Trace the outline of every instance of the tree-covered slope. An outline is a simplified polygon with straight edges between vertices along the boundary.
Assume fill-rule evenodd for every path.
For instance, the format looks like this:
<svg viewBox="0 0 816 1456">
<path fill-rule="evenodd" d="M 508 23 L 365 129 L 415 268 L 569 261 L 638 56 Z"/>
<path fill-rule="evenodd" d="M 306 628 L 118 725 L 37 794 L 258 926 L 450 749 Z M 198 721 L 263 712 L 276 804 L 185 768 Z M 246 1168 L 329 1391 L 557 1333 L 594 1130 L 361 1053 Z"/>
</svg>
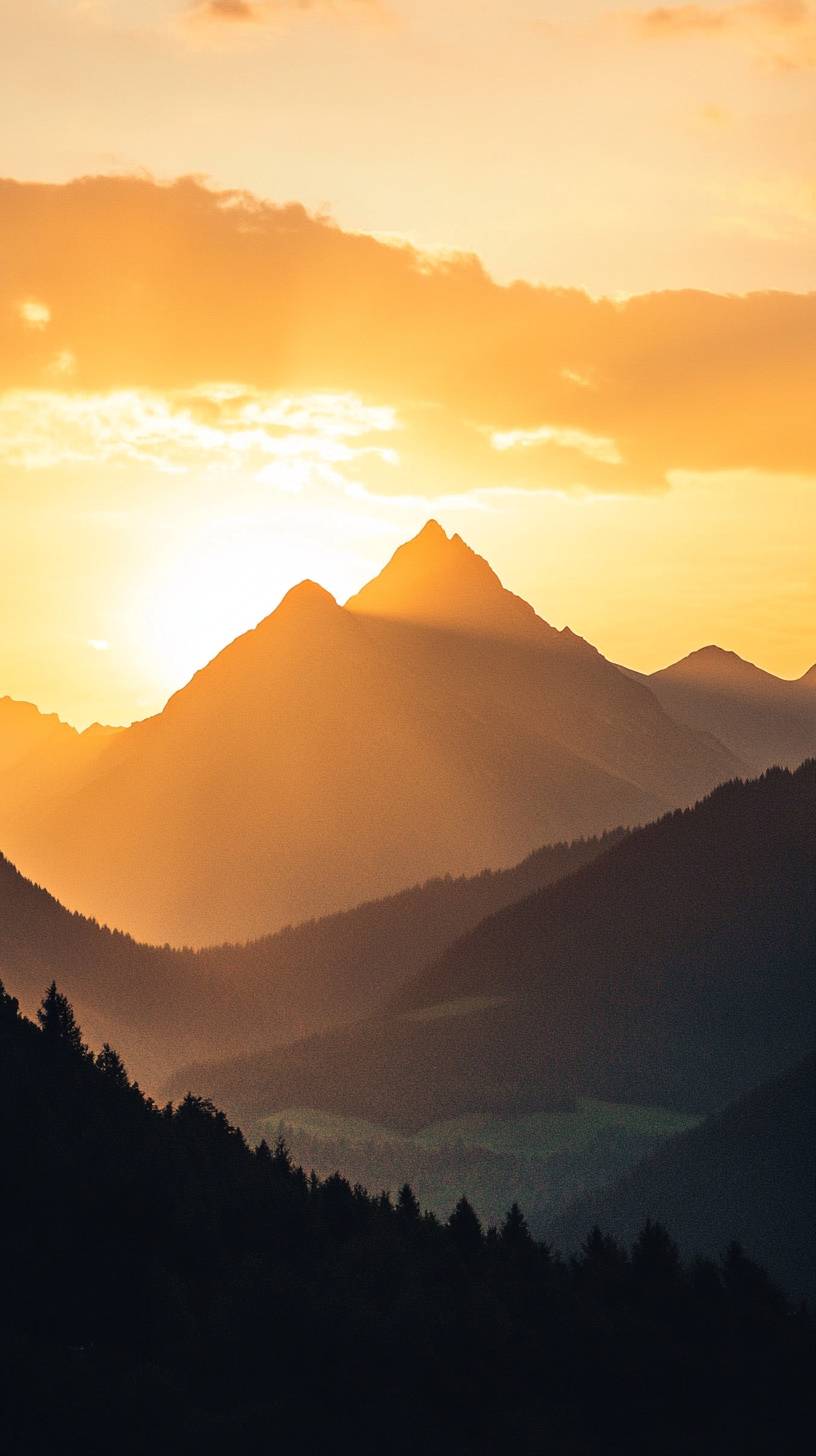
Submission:
<svg viewBox="0 0 816 1456">
<path fill-rule="evenodd" d="M 57 975 L 93 1036 L 113 1035 L 144 1082 L 151 1086 L 185 1061 L 272 1046 L 370 1013 L 401 984 L 490 912 L 583 865 L 619 840 L 622 830 L 601 838 L 541 848 L 515 868 L 466 878 L 436 880 L 340 914 L 287 929 L 243 946 L 226 945 L 195 952 L 148 946 L 69 911 L 45 891 L 30 883 L 0 855 L 0 972 L 28 1010 L 36 1004 L 43 982 Z"/>
<path fill-rule="evenodd" d="M 735 1247 L 720 1264 L 682 1266 L 668 1234 L 652 1224 L 642 1230 L 631 1252 L 595 1233 L 576 1262 L 564 1265 L 531 1239 L 519 1209 L 511 1209 L 499 1232 L 485 1236 L 470 1206 L 462 1200 L 445 1224 L 423 1215 L 407 1186 L 395 1205 L 336 1178 L 307 1180 L 281 1148 L 251 1150 L 220 1113 L 193 1098 L 162 1110 L 142 1098 L 114 1051 L 88 1054 L 68 1004 L 52 986 L 41 1007 L 39 1027 L 18 1017 L 16 1004 L 0 990 L 0 1244 L 3 1250 L 3 1299 L 0 1305 L 0 1392 L 3 1456 L 51 1456 L 58 1450 L 150 1456 L 161 1450 L 191 1456 L 290 1450 L 476 1456 L 549 1450 L 595 1456 L 737 1451 L 753 1456 L 806 1451 L 815 1344 L 811 1327 Z"/>
<path fill-rule="evenodd" d="M 725 784 L 689 811 L 677 812 L 628 836 L 593 864 L 486 919 L 394 997 L 388 1015 L 269 1053 L 188 1071 L 177 1080 L 176 1088 L 206 1091 L 242 1115 L 291 1106 L 315 1106 L 410 1128 L 473 1111 L 531 1111 L 576 1096 L 710 1112 L 802 1058 L 815 1045 L 813 978 L 816 955 L 816 760 L 795 771 L 773 770 L 754 781 Z"/>
<path fill-rule="evenodd" d="M 645 1216 L 669 1221 L 682 1247 L 715 1256 L 737 1237 L 751 1256 L 760 1259 L 793 1295 L 816 1297 L 816 1055 L 811 1055 L 785 1074 L 756 1089 L 694 1129 L 671 1140 L 609 1190 L 580 1200 L 557 1220 L 543 1216 L 533 1220 L 566 1248 L 578 1248 L 589 1224 L 600 1223 L 605 1230 L 625 1239 L 635 1236 Z"/>
</svg>

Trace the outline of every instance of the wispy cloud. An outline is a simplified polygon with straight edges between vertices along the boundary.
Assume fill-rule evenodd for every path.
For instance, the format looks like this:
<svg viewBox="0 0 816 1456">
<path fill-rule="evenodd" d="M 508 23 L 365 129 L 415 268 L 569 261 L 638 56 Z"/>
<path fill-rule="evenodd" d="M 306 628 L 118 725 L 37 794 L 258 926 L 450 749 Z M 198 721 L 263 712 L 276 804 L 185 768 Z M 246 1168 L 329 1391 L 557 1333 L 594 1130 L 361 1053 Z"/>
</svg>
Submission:
<svg viewBox="0 0 816 1456">
<path fill-rule="evenodd" d="M 240 22 L 257 22 L 260 18 L 261 6 L 248 0 L 200 0 L 193 8 L 193 13 L 214 21 Z"/>
<path fill-rule="evenodd" d="M 194 0 L 184 13 L 184 18 L 192 24 L 241 26 L 273 23 L 287 16 L 312 12 L 339 13 L 375 11 L 379 6 L 379 0 Z"/>
<path fill-rule="evenodd" d="M 624 20 L 640 37 L 653 40 L 731 38 L 745 45 L 762 58 L 783 69 L 799 70 L 816 67 L 816 7 L 805 0 L 747 0 L 719 7 L 692 3 L 659 6 L 646 10 L 624 12 Z"/>
</svg>

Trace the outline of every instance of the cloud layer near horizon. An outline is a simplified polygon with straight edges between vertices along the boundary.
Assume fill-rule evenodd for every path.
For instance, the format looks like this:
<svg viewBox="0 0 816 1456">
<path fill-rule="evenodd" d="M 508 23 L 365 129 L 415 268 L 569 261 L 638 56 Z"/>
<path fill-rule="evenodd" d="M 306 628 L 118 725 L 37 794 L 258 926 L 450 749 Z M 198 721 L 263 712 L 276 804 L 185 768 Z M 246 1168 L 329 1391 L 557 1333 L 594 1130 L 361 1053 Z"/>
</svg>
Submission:
<svg viewBox="0 0 816 1456">
<path fill-rule="evenodd" d="M 759 293 L 740 297 L 690 291 L 641 295 L 619 302 L 555 288 L 495 284 L 473 256 L 436 257 L 343 230 L 295 204 L 276 206 L 238 192 L 215 192 L 192 178 L 162 186 L 145 177 L 101 177 L 60 185 L 0 182 L 0 226 L 4 241 L 4 270 L 0 284 L 0 391 L 92 396 L 128 389 L 171 397 L 221 380 L 242 386 L 249 395 L 347 395 L 394 411 L 399 427 L 392 437 L 402 468 L 372 449 L 361 479 L 374 491 L 422 493 L 501 486 L 629 492 L 662 489 L 671 471 L 753 470 L 816 475 L 812 398 L 813 339 L 816 335 L 816 294 Z"/>
<path fill-rule="evenodd" d="M 184 13 L 186 18 L 196 23 L 244 25 L 248 24 L 271 23 L 285 15 L 299 12 L 322 11 L 355 11 L 362 12 L 376 8 L 380 0 L 194 0 Z"/>
<path fill-rule="evenodd" d="M 766 61 L 784 70 L 808 70 L 816 65 L 816 7 L 805 0 L 738 0 L 721 8 L 695 3 L 656 6 L 644 11 L 629 12 L 630 23 L 642 38 L 658 40 L 693 38 L 734 38 L 747 45 Z"/>
</svg>

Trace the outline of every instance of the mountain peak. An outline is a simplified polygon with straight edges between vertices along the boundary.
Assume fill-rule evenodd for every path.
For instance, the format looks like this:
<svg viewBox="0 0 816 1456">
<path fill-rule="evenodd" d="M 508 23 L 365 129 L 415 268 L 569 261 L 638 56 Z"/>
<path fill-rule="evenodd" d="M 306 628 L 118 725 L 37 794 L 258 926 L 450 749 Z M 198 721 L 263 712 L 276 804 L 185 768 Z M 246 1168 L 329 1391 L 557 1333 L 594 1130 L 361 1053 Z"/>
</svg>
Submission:
<svg viewBox="0 0 816 1456">
<path fill-rule="evenodd" d="M 688 654 L 683 658 L 652 675 L 656 678 L 721 682 L 760 677 L 772 677 L 754 664 L 742 658 L 736 653 L 713 644 L 709 644 Z"/>
<path fill-rule="evenodd" d="M 429 518 L 421 529 L 412 540 L 415 543 L 425 541 L 426 543 L 439 542 L 447 542 L 449 539 L 443 528 L 435 518 Z"/>
<path fill-rule="evenodd" d="M 288 590 L 272 615 L 287 614 L 296 611 L 300 612 L 307 611 L 312 612 L 330 609 L 337 609 L 337 602 L 330 592 L 311 579 L 305 579 Z"/>
<path fill-rule="evenodd" d="M 448 535 L 436 519 L 429 519 L 419 533 L 397 549 L 381 573 L 345 604 L 351 612 L 455 630 L 471 631 L 490 636 L 539 636 L 543 632 L 552 632 L 528 603 L 506 590 L 488 562 L 469 547 L 458 534 Z"/>
</svg>

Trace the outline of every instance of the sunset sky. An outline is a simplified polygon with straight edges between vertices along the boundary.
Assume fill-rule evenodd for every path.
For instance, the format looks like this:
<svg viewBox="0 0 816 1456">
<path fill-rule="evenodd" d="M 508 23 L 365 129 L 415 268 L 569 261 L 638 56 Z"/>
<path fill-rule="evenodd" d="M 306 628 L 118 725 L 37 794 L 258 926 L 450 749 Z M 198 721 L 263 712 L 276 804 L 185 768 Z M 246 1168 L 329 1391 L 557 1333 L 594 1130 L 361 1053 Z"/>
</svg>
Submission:
<svg viewBox="0 0 816 1456">
<path fill-rule="evenodd" d="M 0 498 L 0 689 L 80 724 L 145 716 L 224 643 L 272 609 L 290 584 L 309 575 L 344 599 L 431 515 L 458 532 L 554 626 L 569 625 L 614 660 L 649 671 L 713 640 L 787 677 L 802 674 L 816 658 L 816 6 L 791 0 L 646 6 L 567 0 L 287 0 L 0 0 Z"/>
</svg>

